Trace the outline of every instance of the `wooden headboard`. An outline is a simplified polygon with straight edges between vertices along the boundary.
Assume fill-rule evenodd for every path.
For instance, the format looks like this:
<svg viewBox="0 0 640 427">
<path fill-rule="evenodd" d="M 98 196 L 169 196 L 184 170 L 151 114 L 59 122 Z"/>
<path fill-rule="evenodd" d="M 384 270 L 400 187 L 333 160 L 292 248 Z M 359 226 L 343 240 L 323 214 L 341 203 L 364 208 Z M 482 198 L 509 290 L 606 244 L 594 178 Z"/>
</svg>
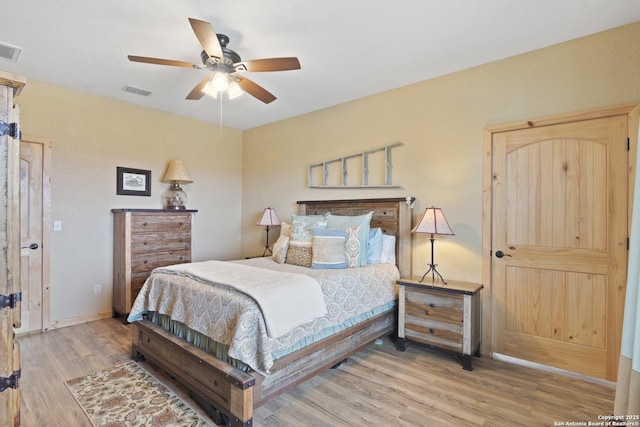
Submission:
<svg viewBox="0 0 640 427">
<path fill-rule="evenodd" d="M 370 227 L 375 228 L 380 227 L 384 234 L 396 236 L 396 263 L 402 277 L 411 275 L 412 248 L 411 241 L 411 229 L 412 215 L 409 203 L 413 201 L 411 197 L 408 204 L 406 198 L 381 198 L 375 199 L 333 200 L 311 201 L 298 201 L 300 215 L 316 215 L 330 212 L 336 215 L 361 215 L 373 211 Z"/>
</svg>

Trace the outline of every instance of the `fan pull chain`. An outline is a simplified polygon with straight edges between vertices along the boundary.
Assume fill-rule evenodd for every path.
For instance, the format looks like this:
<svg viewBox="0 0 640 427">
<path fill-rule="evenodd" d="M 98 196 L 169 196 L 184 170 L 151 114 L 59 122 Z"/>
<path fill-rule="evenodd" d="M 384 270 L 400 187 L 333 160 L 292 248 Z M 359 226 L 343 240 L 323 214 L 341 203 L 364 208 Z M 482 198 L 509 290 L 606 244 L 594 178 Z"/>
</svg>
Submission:
<svg viewBox="0 0 640 427">
<path fill-rule="evenodd" d="M 223 104 L 222 99 L 223 97 L 221 93 L 220 95 L 220 99 L 219 118 L 219 142 L 222 142 L 222 112 Z"/>
</svg>

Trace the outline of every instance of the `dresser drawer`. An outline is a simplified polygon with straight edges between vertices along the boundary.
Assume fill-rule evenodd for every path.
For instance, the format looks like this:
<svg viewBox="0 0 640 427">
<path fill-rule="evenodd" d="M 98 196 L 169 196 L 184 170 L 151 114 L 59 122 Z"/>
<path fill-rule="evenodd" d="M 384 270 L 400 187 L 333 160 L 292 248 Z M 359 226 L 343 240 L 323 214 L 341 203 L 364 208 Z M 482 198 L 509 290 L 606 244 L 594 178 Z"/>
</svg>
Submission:
<svg viewBox="0 0 640 427">
<path fill-rule="evenodd" d="M 185 232 L 183 233 L 140 233 L 132 234 L 131 239 L 131 251 L 136 254 L 151 252 L 177 250 L 190 249 L 191 241 L 190 233 Z"/>
<path fill-rule="evenodd" d="M 190 232 L 191 228 L 191 214 L 146 214 L 136 214 L 131 216 L 131 233 L 134 234 L 152 232 Z"/>
<path fill-rule="evenodd" d="M 133 254 L 131 260 L 131 269 L 132 275 L 139 273 L 150 272 L 155 268 L 181 263 L 190 262 L 190 250 L 186 249 L 187 250 L 179 250 L 163 252 L 153 252 L 149 253 Z"/>
</svg>

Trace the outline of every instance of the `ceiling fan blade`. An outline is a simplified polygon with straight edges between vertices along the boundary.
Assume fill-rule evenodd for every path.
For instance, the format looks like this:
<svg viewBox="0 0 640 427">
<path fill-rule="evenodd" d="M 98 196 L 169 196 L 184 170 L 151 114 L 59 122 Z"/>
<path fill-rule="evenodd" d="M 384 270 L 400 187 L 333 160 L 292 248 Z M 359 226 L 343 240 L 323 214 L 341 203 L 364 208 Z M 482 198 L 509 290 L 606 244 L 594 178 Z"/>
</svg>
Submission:
<svg viewBox="0 0 640 427">
<path fill-rule="evenodd" d="M 191 68 L 197 68 L 198 66 L 194 64 L 188 62 L 173 60 L 162 59 L 156 58 L 128 55 L 128 59 L 133 62 L 137 62 L 153 64 L 163 65 L 184 67 Z"/>
<path fill-rule="evenodd" d="M 252 96 L 265 103 L 268 104 L 276 99 L 276 97 L 265 89 L 260 86 L 252 81 L 243 76 L 238 75 L 234 73 L 233 77 L 241 88 L 246 92 Z"/>
<path fill-rule="evenodd" d="M 210 23 L 192 18 L 189 18 L 189 21 L 195 34 L 206 53 L 211 57 L 219 58 L 220 62 L 224 60 L 222 50 L 216 34 L 213 27 Z"/>
<path fill-rule="evenodd" d="M 211 77 L 212 76 L 208 75 L 197 84 L 191 91 L 187 96 L 186 99 L 191 100 L 198 100 L 202 98 L 205 94 L 202 90 L 204 87 L 209 81 Z"/>
<path fill-rule="evenodd" d="M 298 58 L 294 57 L 285 57 L 281 58 L 273 58 L 252 60 L 242 61 L 234 64 L 234 67 L 240 66 L 249 72 L 257 72 L 280 71 L 295 70 L 301 68 Z"/>
</svg>

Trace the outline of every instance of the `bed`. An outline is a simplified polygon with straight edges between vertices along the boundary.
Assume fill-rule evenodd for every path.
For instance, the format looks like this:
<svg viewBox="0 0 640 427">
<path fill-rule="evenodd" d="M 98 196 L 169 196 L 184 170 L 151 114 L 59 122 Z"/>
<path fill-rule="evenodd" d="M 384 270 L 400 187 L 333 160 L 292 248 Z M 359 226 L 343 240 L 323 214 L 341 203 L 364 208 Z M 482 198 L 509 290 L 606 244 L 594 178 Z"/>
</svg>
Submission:
<svg viewBox="0 0 640 427">
<path fill-rule="evenodd" d="M 381 337 L 393 333 L 396 327 L 397 311 L 394 303 L 378 307 L 364 318 L 337 328 L 330 335 L 326 333 L 302 346 L 288 348 L 266 361 L 239 358 L 231 360 L 222 360 L 218 351 L 206 345 L 195 345 L 175 334 L 175 330 L 163 323 L 164 319 L 152 310 L 149 316 L 133 322 L 132 355 L 135 359 L 144 358 L 169 374 L 188 388 L 193 398 L 216 420 L 233 426 L 252 425 L 253 410 L 271 398 L 326 369 L 338 364 L 349 356 Z M 371 229 L 380 228 L 384 234 L 395 237 L 395 257 L 397 269 L 387 265 L 376 268 L 365 266 L 349 270 L 352 283 L 372 271 L 374 276 L 383 278 L 387 282 L 396 282 L 392 278 L 410 274 L 411 264 L 411 198 L 372 199 L 316 201 L 298 201 L 298 214 L 304 216 L 330 214 L 340 216 L 357 216 L 372 212 L 370 224 Z M 270 268 L 270 264 L 280 266 L 270 258 L 239 261 L 241 269 Z M 147 280 L 159 283 L 170 280 L 171 271 L 158 271 Z M 309 322 L 292 331 L 305 327 L 313 329 L 314 322 Z M 320 270 L 321 277 L 330 273 L 326 270 Z M 265 339 L 272 345 L 275 341 L 271 337 Z M 171 306 L 182 303 L 173 301 Z M 296 268 L 310 271 L 315 269 Z M 197 338 L 194 343 L 202 344 Z"/>
</svg>

